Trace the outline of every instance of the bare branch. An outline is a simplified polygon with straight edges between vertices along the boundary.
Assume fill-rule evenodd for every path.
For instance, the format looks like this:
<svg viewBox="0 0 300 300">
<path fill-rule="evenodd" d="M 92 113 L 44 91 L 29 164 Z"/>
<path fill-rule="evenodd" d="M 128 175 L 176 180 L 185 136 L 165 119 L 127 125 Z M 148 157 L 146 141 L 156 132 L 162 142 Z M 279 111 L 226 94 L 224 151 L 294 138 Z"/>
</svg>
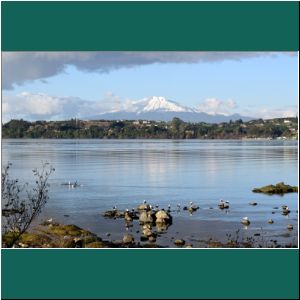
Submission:
<svg viewBox="0 0 300 300">
<path fill-rule="evenodd" d="M 51 174 L 55 169 L 47 162 L 42 164 L 42 170 L 34 169 L 33 171 L 35 182 L 34 187 L 30 190 L 27 188 L 24 195 L 22 197 L 22 192 L 29 184 L 20 185 L 17 179 L 10 179 L 9 174 L 9 170 L 12 165 L 10 162 L 3 168 L 1 181 L 2 183 L 2 200 L 4 203 L 4 207 L 2 210 L 3 222 L 2 231 L 3 235 L 9 235 L 9 242 L 6 238 L 5 247 L 10 247 L 14 246 L 24 232 L 26 232 L 32 222 L 39 214 L 49 199 L 48 192 L 49 185 L 48 180 Z"/>
</svg>

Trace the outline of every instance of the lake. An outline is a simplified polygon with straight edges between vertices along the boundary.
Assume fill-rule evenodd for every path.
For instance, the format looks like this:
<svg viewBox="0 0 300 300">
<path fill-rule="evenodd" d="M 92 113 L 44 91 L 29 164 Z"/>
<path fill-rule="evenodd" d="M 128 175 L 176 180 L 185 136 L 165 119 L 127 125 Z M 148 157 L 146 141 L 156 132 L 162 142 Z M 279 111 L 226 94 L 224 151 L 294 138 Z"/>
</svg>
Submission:
<svg viewBox="0 0 300 300">
<path fill-rule="evenodd" d="M 200 206 L 199 210 L 192 215 L 185 211 L 174 212 L 173 224 L 166 233 L 160 237 L 157 242 L 165 246 L 171 246 L 170 238 L 183 238 L 201 248 L 201 241 L 210 238 L 225 240 L 226 234 L 240 230 L 243 237 L 258 232 L 266 239 L 274 238 L 284 244 L 292 242 L 298 243 L 298 193 L 293 193 L 282 196 L 275 195 L 271 196 L 251 193 L 253 188 L 283 181 L 291 185 L 298 185 L 298 141 L 254 140 L 102 140 L 2 139 L 2 164 L 13 163 L 11 174 L 22 182 L 33 182 L 32 169 L 41 167 L 41 161 L 48 161 L 56 170 L 50 177 L 50 198 L 39 219 L 51 217 L 63 223 L 73 223 L 102 236 L 107 232 L 111 233 L 111 239 L 120 239 L 128 230 L 135 234 L 139 226 L 135 224 L 132 228 L 125 228 L 123 220 L 107 220 L 100 214 L 116 205 L 118 209 L 134 208 L 145 200 L 153 205 L 167 208 L 170 203 L 172 209 L 176 209 L 176 204 L 187 205 L 191 201 Z M 226 211 L 218 210 L 218 203 L 221 198 L 230 202 L 230 209 Z M 81 186 L 73 189 L 61 184 L 76 179 Z M 280 209 L 281 205 L 288 205 L 291 211 L 290 216 L 282 216 Z M 252 223 L 246 229 L 240 222 L 246 215 Z M 294 224 L 294 230 L 289 232 L 286 228 L 287 224 Z M 258 202 L 257 206 L 248 205 L 252 201 Z M 266 223 L 270 218 L 274 219 L 274 224 Z"/>
</svg>

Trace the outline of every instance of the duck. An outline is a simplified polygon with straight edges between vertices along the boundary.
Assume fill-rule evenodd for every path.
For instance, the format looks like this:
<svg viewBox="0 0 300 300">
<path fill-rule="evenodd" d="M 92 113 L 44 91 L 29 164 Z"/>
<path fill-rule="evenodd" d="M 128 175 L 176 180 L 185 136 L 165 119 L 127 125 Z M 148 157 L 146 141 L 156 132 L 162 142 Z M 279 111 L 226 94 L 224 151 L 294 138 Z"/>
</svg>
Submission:
<svg viewBox="0 0 300 300">
<path fill-rule="evenodd" d="M 290 210 L 288 206 L 284 206 L 282 207 L 283 209 L 282 214 L 284 215 L 288 215 L 290 212 Z"/>
<path fill-rule="evenodd" d="M 188 207 L 188 211 L 191 213 L 199 209 L 199 206 L 198 206 L 194 204 L 192 203 L 194 202 L 190 202 L 190 206 Z"/>
<path fill-rule="evenodd" d="M 223 201 L 225 200 L 221 199 L 218 205 L 220 209 L 228 209 L 229 207 L 229 202 L 227 201 Z"/>
<path fill-rule="evenodd" d="M 250 225 L 250 221 L 249 221 L 248 217 L 244 217 L 241 222 L 243 224 L 247 226 Z"/>
</svg>

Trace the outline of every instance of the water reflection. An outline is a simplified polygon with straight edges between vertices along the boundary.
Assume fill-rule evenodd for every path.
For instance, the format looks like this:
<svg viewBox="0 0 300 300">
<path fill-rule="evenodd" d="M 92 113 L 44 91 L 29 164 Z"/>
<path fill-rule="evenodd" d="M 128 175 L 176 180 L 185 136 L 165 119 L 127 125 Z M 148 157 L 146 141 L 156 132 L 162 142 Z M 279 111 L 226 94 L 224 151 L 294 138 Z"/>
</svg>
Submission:
<svg viewBox="0 0 300 300">
<path fill-rule="evenodd" d="M 265 222 L 268 214 L 275 218 L 274 227 L 286 220 L 281 214 L 271 214 L 274 206 L 289 205 L 293 219 L 298 208 L 297 195 L 292 194 L 281 197 L 277 196 L 253 195 L 251 189 L 255 187 L 283 181 L 291 185 L 297 185 L 298 179 L 298 141 L 201 141 L 137 140 L 2 140 L 2 163 L 13 162 L 12 175 L 23 181 L 30 181 L 32 177 L 32 168 L 40 166 L 42 160 L 50 162 L 57 170 L 50 179 L 50 199 L 43 214 L 63 219 L 65 214 L 69 215 L 69 221 L 98 232 L 102 231 L 97 218 L 99 212 L 104 211 L 117 204 L 120 209 L 135 207 L 144 199 L 165 209 L 170 204 L 180 218 L 189 218 L 189 213 L 184 213 L 175 206 L 180 202 L 182 207 L 190 201 L 197 203 L 202 208 L 197 213 L 192 212 L 192 219 L 225 220 L 229 219 L 240 223 L 241 216 L 246 215 L 260 222 Z M 216 209 L 220 198 L 230 201 L 230 212 Z M 77 181 L 83 185 L 77 189 L 68 189 L 60 184 L 69 181 Z M 256 200 L 259 204 L 259 209 L 255 209 L 247 203 Z M 162 226 L 156 230 L 168 230 Z"/>
</svg>

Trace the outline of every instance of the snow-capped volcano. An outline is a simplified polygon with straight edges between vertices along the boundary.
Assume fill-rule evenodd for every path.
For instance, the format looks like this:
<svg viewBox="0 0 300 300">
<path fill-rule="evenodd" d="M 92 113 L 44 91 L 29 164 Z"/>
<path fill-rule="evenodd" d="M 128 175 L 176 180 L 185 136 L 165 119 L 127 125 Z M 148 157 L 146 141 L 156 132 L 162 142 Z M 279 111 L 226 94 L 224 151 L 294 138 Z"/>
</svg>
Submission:
<svg viewBox="0 0 300 300">
<path fill-rule="evenodd" d="M 159 97 L 155 96 L 152 97 L 144 98 L 140 100 L 132 102 L 132 106 L 130 110 L 132 112 L 140 113 L 147 112 L 152 112 L 156 111 L 165 112 L 194 112 L 194 110 L 188 107 L 183 106 L 173 101 L 172 101 L 160 96 Z"/>
<path fill-rule="evenodd" d="M 172 101 L 160 96 L 153 96 L 134 101 L 129 101 L 117 109 L 111 110 L 94 116 L 90 116 L 85 119 L 89 119 L 124 120 L 139 120 L 168 121 L 172 120 L 175 116 L 187 122 L 200 122 L 215 123 L 226 122 L 230 120 L 235 120 L 242 119 L 246 121 L 254 118 L 244 117 L 238 114 L 229 115 L 219 114 L 211 114 L 199 111 L 199 109 L 184 106 L 174 101 Z"/>
</svg>

